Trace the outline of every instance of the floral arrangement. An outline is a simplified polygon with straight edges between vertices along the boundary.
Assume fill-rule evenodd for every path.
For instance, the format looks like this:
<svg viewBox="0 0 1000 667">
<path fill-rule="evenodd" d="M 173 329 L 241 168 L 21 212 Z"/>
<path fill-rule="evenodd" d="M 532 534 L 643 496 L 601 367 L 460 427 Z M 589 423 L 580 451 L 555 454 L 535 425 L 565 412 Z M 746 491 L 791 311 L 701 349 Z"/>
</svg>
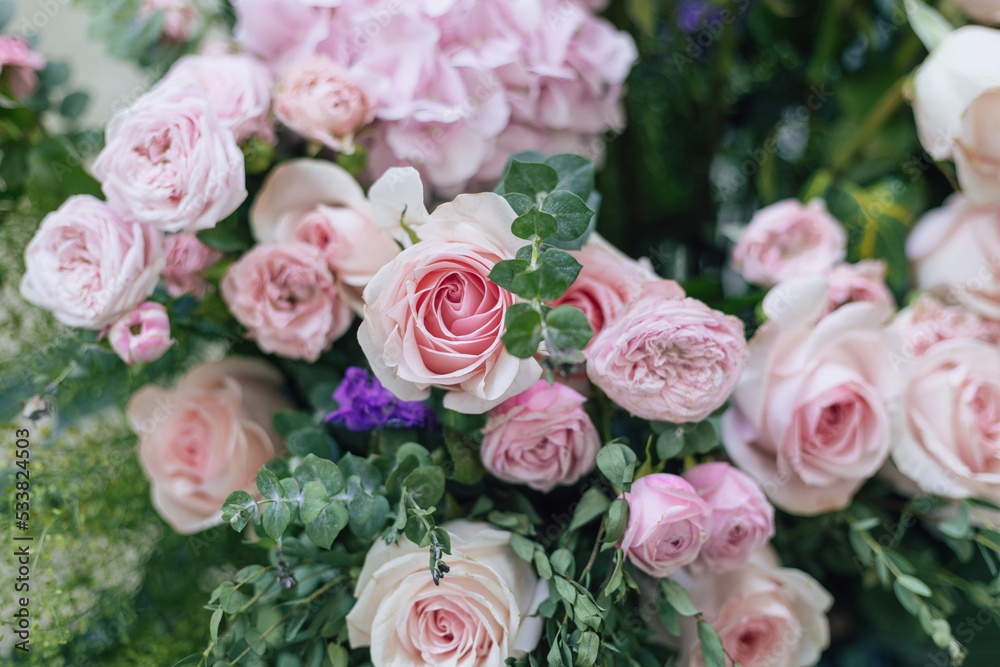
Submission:
<svg viewBox="0 0 1000 667">
<path fill-rule="evenodd" d="M 173 535 L 240 535 L 239 561 L 211 571 L 200 595 L 196 652 L 169 656 L 178 665 L 422 666 L 659 665 L 770 667 L 858 664 L 867 629 L 849 622 L 867 606 L 913 631 L 927 653 L 899 664 L 976 665 L 979 632 L 1000 620 L 1000 467 L 1000 301 L 997 160 L 991 114 L 998 99 L 1000 31 L 973 24 L 955 7 L 866 8 L 910 40 L 871 55 L 901 78 L 868 105 L 857 133 L 806 165 L 812 106 L 782 116 L 759 156 L 744 160 L 738 121 L 710 148 L 715 237 L 692 272 L 674 240 L 628 255 L 629 221 L 612 213 L 628 185 L 605 160 L 625 124 L 624 100 L 642 75 L 644 44 L 689 38 L 676 77 L 692 77 L 703 47 L 730 54 L 747 32 L 763 43 L 786 18 L 777 3 L 616 3 L 575 0 L 235 0 L 225 3 L 128 1 L 96 5 L 94 34 L 108 36 L 112 52 L 166 68 L 153 87 L 117 111 L 91 152 L 46 196 L 42 169 L 66 157 L 15 158 L 54 141 L 72 156 L 89 134 L 53 135 L 46 117 L 56 98 L 67 123 L 84 104 L 23 37 L 0 36 L 4 199 L 7 209 L 41 214 L 24 249 L 19 295 L 55 318 L 61 339 L 4 386 L 6 419 L 60 431 L 88 414 L 121 408 L 137 443 L 133 457 L 148 483 L 150 505 Z M 995 2 L 959 2 L 975 21 L 1000 22 Z M 722 69 L 690 82 L 691 99 L 700 97 Z M 725 208 L 754 177 L 748 208 Z M 850 70 L 851 45 L 807 76 L 840 62 Z M 919 189 L 894 174 L 932 172 Z M 837 24 L 840 3 L 830 2 L 823 30 Z M 909 163 L 888 148 L 910 140 Z M 34 165 L 20 181 L 14 159 Z M 195 552 L 197 568 L 220 564 Z"/>
</svg>

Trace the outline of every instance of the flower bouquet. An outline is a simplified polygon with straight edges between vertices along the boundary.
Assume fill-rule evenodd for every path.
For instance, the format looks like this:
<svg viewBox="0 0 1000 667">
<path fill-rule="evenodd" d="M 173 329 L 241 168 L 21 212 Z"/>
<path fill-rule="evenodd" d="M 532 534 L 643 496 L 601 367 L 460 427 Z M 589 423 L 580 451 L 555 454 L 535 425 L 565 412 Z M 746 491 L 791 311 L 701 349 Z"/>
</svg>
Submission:
<svg viewBox="0 0 1000 667">
<path fill-rule="evenodd" d="M 4 406 L 18 437 L 63 441 L 89 420 L 125 419 L 137 445 L 120 449 L 170 535 L 200 536 L 166 572 L 203 572 L 196 589 L 182 587 L 194 625 L 169 639 L 173 615 L 143 636 L 198 649 L 166 654 L 175 665 L 392 666 L 690 665 L 699 667 L 991 663 L 990 637 L 1000 616 L 1000 300 L 997 161 L 992 113 L 1000 83 L 1000 31 L 972 24 L 952 5 L 858 3 L 850 32 L 844 2 L 804 10 L 779 2 L 594 2 L 590 0 L 236 0 L 224 3 L 124 0 L 93 4 L 93 33 L 107 38 L 114 53 L 163 70 L 151 89 L 120 106 L 99 141 L 74 126 L 74 97 L 23 37 L 0 37 L 3 203 L 32 222 L 18 287 L 22 299 L 52 314 L 56 340 L 11 368 Z M 45 467 L 39 445 L 16 445 L 8 474 L 13 540 L 44 541 L 26 505 Z M 102 664 L 164 664 L 161 658 L 83 648 L 30 654 L 47 626 L 15 617 L 14 660 L 98 659 Z M 709 158 L 663 154 L 662 124 L 687 115 L 694 130 L 670 140 Z M 1000 20 L 995 3 L 965 1 L 966 11 L 988 24 Z M 66 132 L 52 131 L 51 111 L 60 95 Z M 657 217 L 626 201 L 638 195 L 657 200 Z M 789 25 L 809 24 L 808 46 Z M 137 620 L 120 624 L 123 647 Z"/>
</svg>

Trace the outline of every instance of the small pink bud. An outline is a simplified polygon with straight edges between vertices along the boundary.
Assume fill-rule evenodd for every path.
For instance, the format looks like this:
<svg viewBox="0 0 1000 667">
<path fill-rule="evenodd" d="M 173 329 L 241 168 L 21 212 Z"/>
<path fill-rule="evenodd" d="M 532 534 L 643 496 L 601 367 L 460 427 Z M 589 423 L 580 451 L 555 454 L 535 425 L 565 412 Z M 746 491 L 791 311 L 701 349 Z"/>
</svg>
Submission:
<svg viewBox="0 0 1000 667">
<path fill-rule="evenodd" d="M 108 332 L 109 343 L 114 351 L 128 364 L 152 362 L 161 357 L 174 342 L 170 337 L 170 327 L 166 309 L 163 305 L 153 302 L 145 302 L 111 326 Z"/>
</svg>

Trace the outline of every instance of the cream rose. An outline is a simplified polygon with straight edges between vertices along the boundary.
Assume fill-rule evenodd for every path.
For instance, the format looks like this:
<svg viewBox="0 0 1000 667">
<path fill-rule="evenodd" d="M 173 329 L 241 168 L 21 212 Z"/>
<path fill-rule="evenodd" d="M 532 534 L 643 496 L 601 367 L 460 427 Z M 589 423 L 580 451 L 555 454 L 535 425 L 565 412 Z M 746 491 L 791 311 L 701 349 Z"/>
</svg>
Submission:
<svg viewBox="0 0 1000 667">
<path fill-rule="evenodd" d="M 509 657 L 521 658 L 538 644 L 543 628 L 543 619 L 533 616 L 539 604 L 548 596 L 547 582 L 538 579 L 532 566 L 518 557 L 509 545 L 510 533 L 495 529 L 484 523 L 460 520 L 442 524 L 451 536 L 452 554 L 444 558 L 450 570 L 436 587 L 427 569 L 427 551 L 404 538 L 392 546 L 379 539 L 368 552 L 354 593 L 357 601 L 346 619 L 351 647 L 370 646 L 373 665 L 400 667 L 423 667 L 427 665 L 450 665 L 454 667 L 497 667 Z"/>
<path fill-rule="evenodd" d="M 257 495 L 255 477 L 259 468 L 280 453 L 281 440 L 270 424 L 273 412 L 294 407 L 282 394 L 283 378 L 276 370 L 260 361 L 233 357 L 196 366 L 183 376 L 172 391 L 149 385 L 134 394 L 127 409 L 130 424 L 139 437 L 139 460 L 151 484 L 152 503 L 159 513 L 177 532 L 190 534 L 222 522 L 222 504 L 232 491 L 241 489 Z"/>
</svg>

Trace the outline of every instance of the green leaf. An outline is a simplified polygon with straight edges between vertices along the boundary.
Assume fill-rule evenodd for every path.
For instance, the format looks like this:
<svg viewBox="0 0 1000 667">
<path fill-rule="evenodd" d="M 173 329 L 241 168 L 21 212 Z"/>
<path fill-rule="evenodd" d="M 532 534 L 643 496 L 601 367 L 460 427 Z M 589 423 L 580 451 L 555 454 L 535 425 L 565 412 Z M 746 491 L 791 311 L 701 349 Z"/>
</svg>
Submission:
<svg viewBox="0 0 1000 667">
<path fill-rule="evenodd" d="M 350 517 L 349 524 L 353 533 L 359 537 L 366 540 L 374 539 L 383 529 L 390 512 L 390 506 L 388 500 L 383 495 L 377 495 L 373 497 L 371 513 L 367 521 L 361 522 L 355 519 L 353 515 Z"/>
<path fill-rule="evenodd" d="M 211 248 L 224 253 L 239 252 L 250 248 L 254 243 L 248 227 L 241 224 L 237 213 L 234 213 L 218 223 L 212 228 L 203 230 L 197 233 L 197 238 L 203 243 Z"/>
<path fill-rule="evenodd" d="M 550 563 L 544 551 L 540 549 L 535 551 L 533 560 L 539 575 L 542 579 L 548 580 L 552 578 L 553 574 Z"/>
<path fill-rule="evenodd" d="M 512 193 L 504 195 L 504 197 L 508 203 L 518 216 L 526 215 L 535 205 L 534 199 L 524 194 Z"/>
<path fill-rule="evenodd" d="M 504 345 L 511 354 L 519 358 L 529 358 L 535 354 L 542 339 L 541 326 L 541 317 L 536 311 L 528 309 L 517 312 L 513 318 L 507 316 L 506 321 L 507 330 L 502 339 Z"/>
<path fill-rule="evenodd" d="M 680 622 L 680 615 L 671 605 L 663 600 L 657 599 L 657 607 L 658 617 L 666 630 L 672 635 L 679 636 L 681 631 Z"/>
<path fill-rule="evenodd" d="M 551 266 L 556 269 L 568 285 L 572 284 L 576 279 L 582 267 L 580 264 L 572 255 L 565 251 L 554 247 L 548 247 L 540 253 L 538 259 L 539 263 Z"/>
<path fill-rule="evenodd" d="M 329 643 L 327 651 L 331 667 L 349 667 L 349 655 L 347 650 L 342 644 Z"/>
<path fill-rule="evenodd" d="M 577 656 L 574 663 L 575 667 L 591 667 L 596 664 L 600 644 L 600 640 L 597 634 L 591 631 L 586 631 L 581 634 L 577 647 Z"/>
<path fill-rule="evenodd" d="M 86 92 L 80 91 L 76 91 L 65 96 L 61 102 L 59 110 L 60 115 L 68 119 L 76 119 L 81 115 L 89 102 L 89 96 Z"/>
<path fill-rule="evenodd" d="M 873 516 L 863 519 L 851 524 L 850 529 L 851 531 L 860 532 L 865 532 L 877 527 L 881 524 L 881 519 Z"/>
<path fill-rule="evenodd" d="M 597 457 L 597 465 L 599 469 L 611 483 L 625 491 L 629 491 L 634 474 L 637 455 L 627 446 L 616 442 L 610 442 L 599 450 Z"/>
<path fill-rule="evenodd" d="M 338 466 L 331 461 L 308 454 L 303 459 L 293 473 L 294 477 L 303 488 L 311 481 L 317 481 L 321 482 L 327 494 L 331 496 L 338 494 L 344 489 L 344 478 Z"/>
<path fill-rule="evenodd" d="M 284 492 L 275 474 L 263 466 L 258 472 L 256 476 L 256 484 L 259 491 L 265 498 L 274 499 L 279 499 L 284 497 Z"/>
<path fill-rule="evenodd" d="M 516 193 L 526 195 L 534 200 L 538 194 L 546 194 L 555 189 L 559 181 L 557 172 L 550 166 L 539 163 L 527 163 L 516 160 L 512 160 L 503 182 L 504 194 L 512 194 Z"/>
<path fill-rule="evenodd" d="M 337 501 L 324 508 L 312 522 L 306 524 L 306 534 L 313 543 L 325 549 L 329 549 L 333 542 L 349 521 L 349 515 L 347 509 Z"/>
<path fill-rule="evenodd" d="M 244 636 L 252 651 L 259 656 L 263 656 L 267 649 L 267 645 L 265 640 L 261 635 L 260 631 L 255 627 L 247 628 L 247 630 Z"/>
<path fill-rule="evenodd" d="M 685 433 L 683 427 L 677 426 L 669 426 L 657 436 L 656 447 L 657 456 L 662 460 L 668 460 L 673 458 L 680 454 L 684 447 L 685 441 Z"/>
<path fill-rule="evenodd" d="M 572 576 L 575 574 L 574 569 L 574 558 L 571 551 L 564 548 L 560 548 L 553 552 L 549 559 L 552 567 L 556 573 L 566 576 Z"/>
<path fill-rule="evenodd" d="M 593 487 L 588 489 L 584 493 L 574 510 L 573 517 L 567 531 L 575 531 L 601 516 L 608 509 L 610 502 L 604 494 L 598 489 Z"/>
<path fill-rule="evenodd" d="M 229 582 L 225 582 L 220 594 L 220 608 L 225 614 L 236 614 L 242 606 L 248 599 L 243 593 L 239 591 Z"/>
<path fill-rule="evenodd" d="M 624 580 L 623 574 L 624 556 L 622 550 L 615 551 L 615 565 L 609 578 L 608 583 L 603 591 L 603 595 L 607 597 L 612 597 L 622 584 Z"/>
<path fill-rule="evenodd" d="M 917 615 L 921 605 L 920 601 L 912 591 L 908 589 L 897 579 L 893 583 L 893 590 L 900 604 L 912 615 Z"/>
<path fill-rule="evenodd" d="M 547 313 L 545 320 L 549 334 L 549 344 L 555 349 L 583 349 L 590 342 L 593 332 L 585 315 L 578 309 L 573 306 L 565 305 L 553 309 Z"/>
<path fill-rule="evenodd" d="M 574 605 L 578 594 L 576 588 L 566 578 L 559 576 L 555 576 L 552 580 L 555 586 L 557 592 L 562 599 L 570 606 Z"/>
<path fill-rule="evenodd" d="M 210 636 L 213 642 L 217 641 L 219 629 L 223 615 L 223 610 L 221 606 L 213 612 L 210 621 Z"/>
<path fill-rule="evenodd" d="M 264 503 L 262 510 L 262 521 L 265 532 L 274 539 L 280 539 L 291 520 L 291 512 L 288 506 L 280 500 Z"/>
<path fill-rule="evenodd" d="M 256 499 L 245 491 L 238 490 L 231 493 L 227 498 L 223 506 L 223 519 L 228 522 L 236 531 L 242 531 L 249 522 L 256 520 L 258 513 L 258 508 Z"/>
<path fill-rule="evenodd" d="M 971 538 L 974 534 L 970 521 L 969 507 L 967 503 L 961 502 L 954 517 L 938 523 L 938 529 L 946 535 L 959 540 Z"/>
<path fill-rule="evenodd" d="M 592 162 L 578 155 L 572 154 L 556 154 L 543 161 L 556 170 L 558 177 L 558 182 L 554 189 L 560 191 L 564 190 L 571 192 L 586 201 L 594 189 L 594 166 Z"/>
<path fill-rule="evenodd" d="M 556 191 L 545 197 L 541 209 L 542 213 L 551 215 L 556 224 L 556 229 L 548 235 L 559 241 L 573 241 L 584 235 L 588 230 L 590 221 L 594 213 L 579 196 L 567 191 Z"/>
<path fill-rule="evenodd" d="M 564 295 L 569 285 L 560 270 L 551 264 L 541 264 L 536 270 L 519 274 L 514 278 L 511 291 L 523 298 L 531 300 L 536 298 L 544 302 L 554 300 Z"/>
<path fill-rule="evenodd" d="M 581 594 L 577 596 L 574 606 L 574 612 L 577 622 L 591 627 L 598 630 L 603 620 L 601 612 L 589 594 Z"/>
<path fill-rule="evenodd" d="M 511 533 L 510 542 L 512 548 L 517 555 L 523 560 L 527 562 L 532 562 L 537 545 L 535 542 L 517 533 Z"/>
<path fill-rule="evenodd" d="M 726 667 L 725 656 L 721 640 L 713 627 L 706 622 L 699 620 L 697 629 L 702 653 L 706 667 Z"/>
<path fill-rule="evenodd" d="M 623 498 L 617 498 L 609 505 L 605 528 L 605 534 L 603 541 L 607 543 L 616 543 L 621 540 L 627 527 L 629 507 L 627 501 Z"/>
<path fill-rule="evenodd" d="M 296 430 L 307 428 L 315 428 L 316 424 L 310 416 L 303 412 L 292 410 L 283 410 L 274 413 L 272 417 L 272 423 L 275 429 L 282 437 L 286 437 Z"/>
<path fill-rule="evenodd" d="M 303 457 L 311 454 L 324 459 L 330 458 L 332 451 L 331 442 L 326 434 L 314 425 L 313 426 L 295 431 L 285 439 L 288 452 L 294 456 Z"/>
<path fill-rule="evenodd" d="M 542 212 L 533 206 L 529 211 L 515 219 L 511 225 L 511 232 L 519 238 L 529 240 L 536 236 L 543 240 L 556 235 L 559 225 L 555 216 L 547 212 Z M 546 198 L 546 202 L 557 194 L 555 193 Z"/>
<path fill-rule="evenodd" d="M 500 287 L 508 291 L 513 291 L 513 281 L 519 275 L 528 270 L 530 262 L 520 259 L 513 260 L 503 260 L 497 263 L 491 271 L 488 277 L 493 282 Z"/>
<path fill-rule="evenodd" d="M 686 590 L 678 583 L 671 579 L 661 579 L 659 583 L 659 593 L 667 603 L 684 616 L 692 616 L 697 615 L 698 611 Z"/>
<path fill-rule="evenodd" d="M 934 50 L 954 28 L 937 10 L 918 0 L 910 0 L 905 6 L 909 22 L 911 27 L 929 52 Z"/>
<path fill-rule="evenodd" d="M 322 483 L 318 481 L 308 481 L 304 486 L 302 490 L 303 496 L 299 509 L 299 515 L 300 519 L 304 524 L 308 524 L 317 518 L 321 512 L 331 501 Z"/>
<path fill-rule="evenodd" d="M 697 453 L 706 453 L 716 447 L 719 441 L 714 427 L 711 422 L 706 420 L 701 422 L 686 430 L 685 442 Z"/>
<path fill-rule="evenodd" d="M 419 507 L 426 509 L 432 507 L 441 499 L 444 493 L 446 480 L 443 470 L 437 466 L 424 466 L 413 471 L 405 478 L 403 485 Z"/>
<path fill-rule="evenodd" d="M 471 436 L 455 428 L 447 426 L 443 427 L 444 440 L 449 454 L 454 464 L 454 469 L 449 476 L 451 480 L 465 484 L 474 484 L 482 479 L 485 475 L 485 471 L 478 453 L 478 442 Z"/>
<path fill-rule="evenodd" d="M 925 597 L 930 597 L 932 593 L 931 589 L 921 580 L 911 575 L 903 574 L 896 578 L 896 580 L 900 585 L 918 595 Z"/>
</svg>

